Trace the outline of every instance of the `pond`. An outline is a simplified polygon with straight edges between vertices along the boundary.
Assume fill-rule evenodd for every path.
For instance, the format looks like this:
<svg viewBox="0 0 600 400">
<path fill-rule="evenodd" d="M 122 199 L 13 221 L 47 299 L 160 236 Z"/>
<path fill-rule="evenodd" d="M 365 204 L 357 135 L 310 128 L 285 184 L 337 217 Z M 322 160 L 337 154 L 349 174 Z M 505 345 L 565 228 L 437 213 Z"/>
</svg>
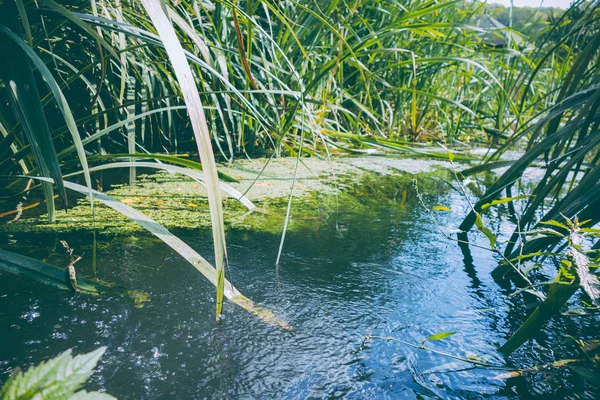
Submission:
<svg viewBox="0 0 600 400">
<path fill-rule="evenodd" d="M 363 192 L 363 206 L 318 210 L 310 216 L 292 215 L 303 227 L 288 233 L 280 265 L 274 265 L 281 236 L 271 233 L 241 229 L 228 231 L 229 278 L 247 297 L 277 313 L 294 328 L 290 333 L 267 324 L 234 304 L 226 303 L 222 323 L 214 322 L 214 289 L 203 276 L 163 244 L 143 235 L 100 236 L 97 261 L 99 278 L 137 293 L 135 298 L 115 288 L 100 296 L 66 293 L 0 272 L 0 381 L 4 381 L 15 367 L 34 365 L 71 347 L 78 354 L 104 345 L 109 347 L 87 387 L 104 390 L 120 399 L 203 398 L 537 398 L 596 398 L 598 392 L 586 385 L 581 377 L 564 368 L 508 379 L 504 370 L 474 366 L 440 354 L 377 338 L 364 341 L 367 336 L 392 337 L 417 345 L 428 336 L 441 332 L 457 332 L 443 340 L 427 342 L 426 347 L 462 357 L 480 356 L 492 363 L 505 363 L 495 351 L 522 322 L 532 306 L 520 296 L 506 299 L 512 289 L 499 286 L 490 275 L 497 261 L 491 253 L 471 247 L 473 259 L 466 262 L 457 244 L 444 239 L 416 199 L 410 180 L 403 180 L 404 190 L 383 198 Z M 595 332 L 594 320 L 557 319 L 506 361 L 507 367 L 518 368 L 543 364 L 572 355 L 574 347 L 560 332 L 583 338 Z M 65 240 L 84 258 L 78 266 L 80 275 L 91 273 L 91 235 L 2 234 L 0 246 L 66 266 L 63 250 L 58 240 Z M 440 204 L 452 207 L 453 213 L 439 213 L 439 223 L 445 231 L 458 226 L 467 204 L 444 178 L 426 178 L 421 189 L 428 207 Z M 209 232 L 182 231 L 177 234 L 205 257 L 212 254 Z M 498 217 L 494 229 L 508 234 L 507 224 Z"/>
</svg>

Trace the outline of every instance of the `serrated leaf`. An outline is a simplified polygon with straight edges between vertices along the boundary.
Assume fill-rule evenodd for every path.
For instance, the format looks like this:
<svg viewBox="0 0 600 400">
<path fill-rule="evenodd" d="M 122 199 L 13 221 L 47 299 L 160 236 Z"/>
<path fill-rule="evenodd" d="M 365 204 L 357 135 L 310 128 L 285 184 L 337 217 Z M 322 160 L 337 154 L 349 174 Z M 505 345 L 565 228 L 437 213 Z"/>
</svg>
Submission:
<svg viewBox="0 0 600 400">
<path fill-rule="evenodd" d="M 16 400 L 28 394 L 34 394 L 42 390 L 46 382 L 49 380 L 53 370 L 63 363 L 67 362 L 70 357 L 71 350 L 69 349 L 58 356 L 42 363 L 37 366 L 30 367 L 25 373 L 18 370 L 7 381 L 0 390 L 0 397 L 4 400 Z"/>
<path fill-rule="evenodd" d="M 574 232 L 572 231 L 569 237 L 569 244 L 567 254 L 571 258 L 574 271 L 579 279 L 579 283 L 584 292 L 589 296 L 592 301 L 596 306 L 600 305 L 600 282 L 594 274 L 590 272 L 590 260 L 583 252 L 583 245 L 584 237 L 578 232 Z"/>
<path fill-rule="evenodd" d="M 55 372 L 52 376 L 53 384 L 47 387 L 41 392 L 44 399 L 63 399 L 67 398 L 71 395 L 86 381 L 93 371 L 97 363 L 106 350 L 106 347 L 101 347 L 89 353 L 79 355 L 73 358 L 69 356 L 66 363 L 62 363 L 57 366 Z"/>
<path fill-rule="evenodd" d="M 25 373 L 19 372 L 12 376 L 0 390 L 0 397 L 4 400 L 15 400 L 27 398 L 40 398 L 46 400 L 61 400 L 71 397 L 74 393 L 87 379 L 106 350 L 106 347 L 101 347 L 91 352 L 72 357 L 70 349 L 62 353 L 58 356 L 39 365 L 29 368 Z"/>
</svg>

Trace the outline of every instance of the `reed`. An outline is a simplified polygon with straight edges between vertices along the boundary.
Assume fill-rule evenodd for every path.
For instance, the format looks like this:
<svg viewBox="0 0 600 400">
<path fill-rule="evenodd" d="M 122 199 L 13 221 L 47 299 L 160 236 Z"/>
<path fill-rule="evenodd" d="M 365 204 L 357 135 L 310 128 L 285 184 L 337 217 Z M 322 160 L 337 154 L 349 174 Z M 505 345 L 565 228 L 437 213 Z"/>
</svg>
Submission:
<svg viewBox="0 0 600 400">
<path fill-rule="evenodd" d="M 512 198 L 511 187 L 529 165 L 545 163 L 547 173 L 529 200 L 523 222 L 530 227 L 563 213 L 570 218 L 582 212 L 598 223 L 596 202 L 598 189 L 598 111 L 600 95 L 598 84 L 598 2 L 579 0 L 550 26 L 539 24 L 519 41 L 514 28 L 484 26 L 486 6 L 481 2 L 427 0 L 350 2 L 330 1 L 211 1 L 105 0 L 61 2 L 50 0 L 0 0 L 0 51 L 6 56 L 0 66 L 0 164 L 7 193 L 17 193 L 26 187 L 20 175 L 39 177 L 50 221 L 55 219 L 55 189 L 67 206 L 64 175 L 84 174 L 86 193 L 93 204 L 92 173 L 109 168 L 129 167 L 131 184 L 135 179 L 135 167 L 171 169 L 203 181 L 208 190 L 216 268 L 216 316 L 221 315 L 227 257 L 221 190 L 228 191 L 250 208 L 252 204 L 221 182 L 216 161 L 263 154 L 319 157 L 359 153 L 401 153 L 414 157 L 448 158 L 447 154 L 427 150 L 421 143 L 440 142 L 452 148 L 485 145 L 499 149 L 478 170 L 497 167 L 501 153 L 524 145 L 527 151 L 490 189 L 460 229 L 470 230 L 482 205 L 490 203 L 504 191 Z M 546 198 L 554 198 L 553 208 L 539 221 L 535 214 Z M 528 252 L 552 244 L 547 240 L 526 243 Z M 457 153 L 455 160 L 473 161 L 474 157 Z M 505 254 L 510 258 L 514 249 L 508 246 Z M 515 231 L 513 242 L 523 238 Z"/>
</svg>

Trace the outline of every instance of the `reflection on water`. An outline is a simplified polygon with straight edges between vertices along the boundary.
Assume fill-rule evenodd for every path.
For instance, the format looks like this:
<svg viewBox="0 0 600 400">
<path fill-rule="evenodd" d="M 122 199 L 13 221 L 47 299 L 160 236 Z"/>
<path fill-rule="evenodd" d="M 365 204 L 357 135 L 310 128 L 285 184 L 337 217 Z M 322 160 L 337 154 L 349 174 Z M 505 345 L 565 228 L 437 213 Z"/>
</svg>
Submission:
<svg viewBox="0 0 600 400">
<path fill-rule="evenodd" d="M 14 367 L 32 365 L 74 346 L 77 354 L 105 344 L 109 348 L 88 386 L 92 389 L 101 388 L 123 399 L 194 398 L 476 398 L 553 397 L 593 398 L 597 395 L 579 377 L 563 369 L 507 381 L 498 377 L 502 371 L 477 368 L 447 357 L 379 339 L 361 344 L 367 335 L 392 336 L 417 344 L 428 336 L 446 330 L 457 334 L 427 346 L 464 357 L 478 354 L 499 362 L 495 350 L 524 318 L 526 310 L 518 299 L 506 300 L 506 293 L 489 275 L 496 262 L 490 254 L 473 249 L 472 258 L 465 260 L 458 246 L 444 240 L 410 194 L 393 201 L 369 202 L 367 211 L 341 209 L 319 215 L 314 224 L 289 234 L 280 266 L 274 266 L 279 236 L 254 232 L 228 232 L 232 282 L 248 297 L 276 312 L 295 328 L 292 334 L 267 325 L 235 305 L 226 303 L 224 320 L 217 326 L 214 321 L 214 290 L 202 276 L 164 245 L 151 239 L 118 238 L 101 240 L 98 261 L 99 277 L 122 287 L 147 292 L 151 299 L 138 309 L 126 292 L 115 289 L 109 295 L 96 297 L 59 292 L 7 274 L 0 274 L 0 380 L 4 381 Z M 593 333 L 595 321 L 556 321 L 508 361 L 511 366 L 532 366 L 568 356 L 573 345 L 562 341 L 557 332 L 564 328 L 581 338 Z M 23 251 L 61 266 L 65 260 L 56 237 L 11 237 Z M 431 204 L 450 204 L 460 212 L 461 199 L 438 182 L 441 192 L 425 194 Z M 182 238 L 204 255 L 212 254 L 209 235 L 188 232 Z M 76 251 L 91 254 L 88 237 L 66 238 Z M 439 218 L 445 229 L 458 225 L 459 219 L 448 214 Z M 81 274 L 91 270 L 89 255 L 78 265 Z M 5 236 L 1 246 L 9 248 Z"/>
</svg>

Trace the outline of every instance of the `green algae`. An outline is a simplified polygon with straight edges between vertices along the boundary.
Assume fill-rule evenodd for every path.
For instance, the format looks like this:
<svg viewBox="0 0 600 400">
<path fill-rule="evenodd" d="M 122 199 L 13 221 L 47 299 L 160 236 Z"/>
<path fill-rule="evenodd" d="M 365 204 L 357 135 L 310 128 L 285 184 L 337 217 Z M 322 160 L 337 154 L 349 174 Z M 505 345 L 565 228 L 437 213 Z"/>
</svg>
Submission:
<svg viewBox="0 0 600 400">
<path fill-rule="evenodd" d="M 416 204 L 417 199 L 413 184 L 413 179 L 417 178 L 420 183 L 421 190 L 427 193 L 441 194 L 444 185 L 440 185 L 439 172 L 416 175 L 406 174 L 381 175 L 373 173 L 366 173 L 358 177 L 346 177 L 343 184 L 338 185 L 338 191 L 334 192 L 311 191 L 293 200 L 292 210 L 288 227 L 289 232 L 313 231 L 339 214 L 376 215 L 382 208 L 397 211 L 403 211 L 410 208 Z M 280 234 L 286 217 L 287 198 L 276 198 L 264 202 L 260 204 L 263 213 L 255 212 L 236 219 L 231 225 L 234 229 Z"/>
<path fill-rule="evenodd" d="M 132 299 L 134 303 L 134 307 L 137 308 L 143 308 L 145 304 L 151 300 L 151 296 L 147 292 L 139 290 L 128 290 L 127 293 Z"/>
<path fill-rule="evenodd" d="M 305 167 L 298 173 L 289 228 L 290 232 L 312 230 L 340 211 L 356 213 L 369 213 L 371 208 L 386 206 L 403 209 L 416 200 L 412 180 L 418 178 L 421 190 L 427 193 L 440 193 L 440 180 L 447 176 L 442 163 L 418 164 L 395 159 L 369 159 L 357 158 L 335 161 L 305 160 Z M 140 211 L 172 231 L 209 230 L 211 225 L 205 189 L 201 184 L 186 177 L 165 172 L 149 175 L 141 175 L 134 185 L 114 185 L 107 194 Z M 278 234 L 282 231 L 293 171 L 292 159 L 272 160 L 259 178 L 258 176 L 264 165 L 257 161 L 237 162 L 224 168 L 227 174 L 238 180 L 236 188 L 247 195 L 257 206 L 257 210 L 250 212 L 235 199 L 225 198 L 223 204 L 226 228 Z M 94 220 L 87 198 L 81 198 L 73 208 L 57 211 L 57 223 L 48 223 L 45 217 L 24 217 L 13 223 L 0 225 L 0 230 L 7 232 L 68 233 L 91 232 L 93 219 L 100 235 L 138 236 L 144 229 L 118 212 L 96 202 Z"/>
</svg>

